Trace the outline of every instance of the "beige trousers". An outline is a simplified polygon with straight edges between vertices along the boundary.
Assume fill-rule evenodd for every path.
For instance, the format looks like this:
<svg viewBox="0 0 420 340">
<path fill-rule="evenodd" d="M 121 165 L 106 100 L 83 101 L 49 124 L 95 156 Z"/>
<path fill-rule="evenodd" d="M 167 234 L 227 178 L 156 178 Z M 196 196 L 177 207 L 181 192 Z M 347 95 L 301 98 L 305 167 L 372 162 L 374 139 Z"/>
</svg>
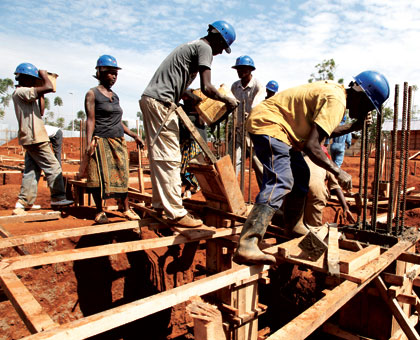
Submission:
<svg viewBox="0 0 420 340">
<path fill-rule="evenodd" d="M 143 114 L 144 125 L 150 165 L 152 188 L 152 206 L 156 209 L 164 209 L 167 217 L 173 219 L 185 216 L 187 212 L 182 203 L 181 190 L 182 186 L 180 173 L 181 169 L 181 156 L 179 140 L 179 127 L 178 118 L 175 112 L 170 115 L 164 127 L 161 131 L 154 145 L 150 145 L 169 110 L 169 106 L 165 106 L 162 102 L 147 96 L 143 96 L 139 102 L 141 110 Z"/>
</svg>

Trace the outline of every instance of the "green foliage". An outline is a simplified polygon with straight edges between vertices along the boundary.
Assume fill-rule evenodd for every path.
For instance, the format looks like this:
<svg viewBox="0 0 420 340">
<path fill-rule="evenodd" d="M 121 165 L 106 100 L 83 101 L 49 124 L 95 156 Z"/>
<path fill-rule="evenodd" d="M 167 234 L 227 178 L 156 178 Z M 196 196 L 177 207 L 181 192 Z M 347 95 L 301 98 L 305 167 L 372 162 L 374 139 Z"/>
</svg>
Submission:
<svg viewBox="0 0 420 340">
<path fill-rule="evenodd" d="M 335 73 L 337 66 L 333 58 L 328 60 L 324 60 L 320 63 L 315 66 L 317 70 L 316 72 L 311 74 L 309 79 L 308 80 L 309 84 L 315 81 L 328 80 L 334 80 L 335 78 Z M 336 81 L 340 84 L 343 84 L 344 80 L 345 79 L 341 78 Z"/>
<path fill-rule="evenodd" d="M 54 98 L 54 106 L 63 106 L 63 102 L 61 98 L 61 97 L 58 96 Z"/>
<path fill-rule="evenodd" d="M 62 117 L 58 117 L 60 118 L 57 118 L 56 122 L 56 126 L 60 128 L 64 128 L 65 119 Z"/>
<path fill-rule="evenodd" d="M 45 108 L 46 110 L 50 110 L 50 106 L 51 107 L 49 98 L 45 97 L 44 98 L 45 104 Z"/>
<path fill-rule="evenodd" d="M 4 79 L 0 79 L 0 105 L 1 103 L 0 112 L 0 119 L 3 119 L 5 114 L 5 108 L 9 106 L 11 98 L 11 93 L 10 95 L 9 90 L 14 88 L 14 86 L 13 82 L 10 78 L 6 78 Z"/>
<path fill-rule="evenodd" d="M 82 119 L 86 119 L 86 115 L 84 111 L 82 110 L 81 110 L 77 112 L 77 117 L 79 120 Z"/>
<path fill-rule="evenodd" d="M 139 119 L 141 121 L 143 121 L 143 113 L 140 111 L 138 111 L 136 115 Z"/>
<path fill-rule="evenodd" d="M 368 137 L 369 143 L 375 143 L 377 131 L 378 122 L 377 121 L 378 117 L 377 112 L 375 109 L 373 112 L 372 110 L 373 121 L 368 130 Z M 383 124 L 385 120 L 392 120 L 394 116 L 394 112 L 392 108 L 386 107 L 383 109 L 382 116 L 382 124 Z M 386 136 L 390 134 L 390 132 L 388 131 L 382 131 L 382 135 Z"/>
</svg>

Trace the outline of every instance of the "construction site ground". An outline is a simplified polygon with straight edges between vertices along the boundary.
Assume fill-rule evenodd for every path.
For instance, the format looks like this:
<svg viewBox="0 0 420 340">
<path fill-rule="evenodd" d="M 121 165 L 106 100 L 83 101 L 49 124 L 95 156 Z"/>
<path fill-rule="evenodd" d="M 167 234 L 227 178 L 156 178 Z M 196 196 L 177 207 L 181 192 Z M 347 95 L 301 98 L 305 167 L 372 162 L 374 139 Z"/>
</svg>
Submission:
<svg viewBox="0 0 420 340">
<path fill-rule="evenodd" d="M 181 245 L 78 261 L 60 263 L 15 271 L 17 275 L 38 301 L 46 313 L 58 324 L 62 324 L 179 286 L 201 277 L 200 269 L 205 265 L 205 250 L 199 247 L 193 258 L 185 258 Z M 279 268 L 277 274 L 272 275 L 270 289 L 261 290 L 261 302 L 270 306 L 268 312 L 259 319 L 261 327 L 270 326 L 272 322 L 287 322 L 314 302 L 316 297 L 316 276 L 312 271 L 288 265 L 290 269 Z M 181 304 L 93 338 L 96 339 L 192 339 L 192 321 L 185 311 L 185 304 Z M 62 218 L 56 220 L 26 223 L 9 223 L 3 226 L 14 236 L 93 225 L 96 210 L 92 207 L 72 207 L 64 209 Z M 139 239 L 139 235 L 131 230 L 89 236 L 75 237 L 27 245 L 25 247 L 29 253 L 42 253 Z M 5 295 L 0 295 L 0 340 L 20 339 L 31 334 L 22 321 Z M 20 189 L 21 173 L 11 173 L 0 179 L 0 216 L 11 215 Z M 79 166 L 76 161 L 72 164 L 71 160 L 78 161 L 80 156 L 79 138 L 65 138 L 63 145 L 63 152 L 67 161 L 63 162 L 63 172 L 76 172 Z M 420 204 L 408 202 L 405 217 L 405 226 L 420 228 Z M 358 190 L 359 155 L 345 157 L 342 168 L 353 176 L 354 191 Z M 49 191 L 45 181 L 41 179 L 35 204 L 40 204 L 43 212 L 50 211 Z M 408 188 L 414 187 L 413 193 L 420 190 L 420 178 L 416 175 L 415 162 L 411 161 L 409 168 Z M 339 207 L 337 200 L 332 199 L 324 211 L 324 221 L 333 222 Z M 4 157 L 24 160 L 19 148 L 9 148 L 2 146 L 0 151 Z M 124 221 L 119 211 L 111 211 L 107 214 L 111 222 Z M 18 256 L 14 249 L 0 250 L 0 258 Z M 150 238 L 157 237 L 156 232 L 142 227 L 142 238 Z M 251 197 L 253 201 L 259 190 L 254 177 L 252 177 Z M 151 183 L 145 173 L 145 187 L 147 192 L 151 193 Z M 131 186 L 137 188 L 137 172 L 133 172 Z M 204 201 L 203 195 L 199 192 L 193 196 L 192 200 Z M 151 337 L 138 337 L 144 331 L 153 332 Z M 135 143 L 131 141 L 128 145 L 130 151 L 136 151 Z M 370 158 L 369 163 L 372 170 L 374 166 L 374 158 Z M 23 165 L 17 161 L 9 162 L 4 164 Z M 9 142 L 8 146 L 17 146 L 16 140 Z M 369 184 L 373 179 L 373 169 L 369 174 Z M 106 205 L 114 206 L 115 202 L 110 201 Z M 244 191 L 248 192 L 247 180 Z M 379 213 L 387 211 L 379 209 Z M 244 201 L 248 201 L 247 194 Z M 290 275 L 284 275 L 288 271 Z"/>
</svg>

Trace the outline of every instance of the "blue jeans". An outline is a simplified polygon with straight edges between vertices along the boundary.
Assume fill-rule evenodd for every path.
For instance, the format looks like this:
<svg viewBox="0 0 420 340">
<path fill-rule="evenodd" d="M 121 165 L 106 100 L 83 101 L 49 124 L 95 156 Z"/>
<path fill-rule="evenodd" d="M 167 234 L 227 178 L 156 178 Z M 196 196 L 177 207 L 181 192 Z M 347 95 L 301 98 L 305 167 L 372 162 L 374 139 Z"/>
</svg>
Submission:
<svg viewBox="0 0 420 340">
<path fill-rule="evenodd" d="M 41 143 L 23 146 L 26 152 L 25 155 L 25 165 L 20 192 L 17 199 L 25 206 L 29 206 L 33 205 L 37 196 L 37 191 L 38 183 L 41 174 L 41 170 L 44 171 L 51 194 L 51 200 L 54 201 L 65 199 L 66 197 L 61 167 L 50 147 L 48 142 Z"/>
<path fill-rule="evenodd" d="M 308 167 L 300 151 L 293 150 L 291 147 L 275 138 L 264 135 L 258 135 L 250 134 L 254 147 L 255 152 L 263 167 L 263 177 L 261 189 L 256 199 L 256 203 L 268 205 L 277 210 L 281 207 L 285 196 L 290 193 L 294 196 L 304 198 L 308 192 L 310 172 Z"/>
<path fill-rule="evenodd" d="M 344 143 L 332 143 L 330 147 L 330 149 L 331 157 L 334 163 L 339 167 L 341 167 L 342 164 L 344 159 L 345 149 L 346 144 Z"/>
</svg>

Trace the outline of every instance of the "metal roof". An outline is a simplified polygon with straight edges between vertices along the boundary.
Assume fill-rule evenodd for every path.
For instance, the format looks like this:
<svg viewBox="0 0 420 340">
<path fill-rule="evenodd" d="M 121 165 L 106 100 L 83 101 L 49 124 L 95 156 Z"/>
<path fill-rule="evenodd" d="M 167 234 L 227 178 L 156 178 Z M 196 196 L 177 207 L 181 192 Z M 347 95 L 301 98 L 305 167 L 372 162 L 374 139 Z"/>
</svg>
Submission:
<svg viewBox="0 0 420 340">
<path fill-rule="evenodd" d="M 392 131 L 393 129 L 393 120 L 385 120 L 382 126 L 382 131 Z M 420 120 L 411 120 L 410 125 L 410 130 L 420 130 Z M 402 122 L 402 120 L 399 120 L 398 123 L 398 130 L 401 130 Z"/>
</svg>

